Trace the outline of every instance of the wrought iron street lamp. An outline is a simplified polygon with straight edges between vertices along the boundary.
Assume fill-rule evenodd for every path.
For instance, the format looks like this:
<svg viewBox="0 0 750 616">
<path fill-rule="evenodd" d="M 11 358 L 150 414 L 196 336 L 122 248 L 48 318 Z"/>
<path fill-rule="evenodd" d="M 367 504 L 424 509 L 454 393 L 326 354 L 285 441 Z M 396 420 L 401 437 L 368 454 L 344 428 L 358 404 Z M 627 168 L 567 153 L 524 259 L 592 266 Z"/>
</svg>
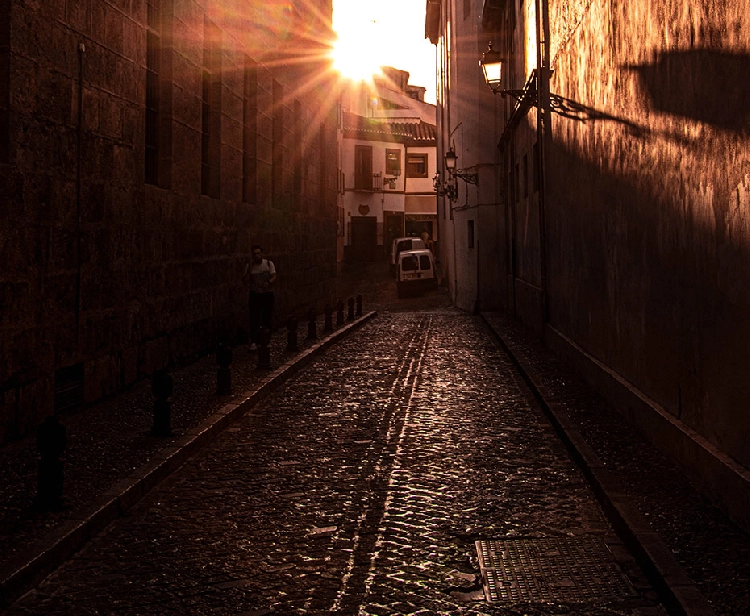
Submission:
<svg viewBox="0 0 750 616">
<path fill-rule="evenodd" d="M 433 188 L 439 197 L 445 196 L 452 201 L 458 200 L 458 193 L 455 179 L 451 178 L 444 182 L 439 171 L 433 178 Z"/>
<path fill-rule="evenodd" d="M 485 81 L 493 93 L 503 96 L 511 96 L 520 102 L 525 97 L 529 94 L 528 88 L 520 90 L 507 89 L 503 89 L 502 84 L 502 76 L 503 60 L 499 51 L 494 50 L 490 41 L 487 49 L 483 54 L 479 63 L 483 71 Z"/>
<path fill-rule="evenodd" d="M 478 185 L 478 174 L 474 173 L 470 173 L 462 169 L 458 169 L 456 168 L 458 156 L 451 147 L 444 155 L 445 165 L 450 176 L 457 177 L 470 184 Z"/>
</svg>

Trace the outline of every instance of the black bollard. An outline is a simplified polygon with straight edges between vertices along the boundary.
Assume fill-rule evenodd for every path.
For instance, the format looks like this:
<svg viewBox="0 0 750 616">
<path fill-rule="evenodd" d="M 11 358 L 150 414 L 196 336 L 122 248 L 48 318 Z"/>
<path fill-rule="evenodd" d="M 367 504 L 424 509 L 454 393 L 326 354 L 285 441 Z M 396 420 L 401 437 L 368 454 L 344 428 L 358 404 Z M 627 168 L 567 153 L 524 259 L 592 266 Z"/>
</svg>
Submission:
<svg viewBox="0 0 750 616">
<path fill-rule="evenodd" d="M 330 304 L 326 304 L 324 308 L 325 321 L 324 322 L 324 331 L 329 332 L 333 331 L 333 308 Z"/>
<path fill-rule="evenodd" d="M 56 416 L 49 416 L 39 427 L 37 433 L 37 449 L 40 455 L 40 459 L 38 463 L 38 482 L 37 493 L 34 503 L 34 508 L 45 511 L 55 511 L 62 508 L 63 482 L 63 463 L 60 458 L 66 447 L 66 428 L 61 424 Z"/>
<path fill-rule="evenodd" d="M 363 315 L 363 297 L 360 293 L 356 298 L 356 316 L 359 316 L 358 317 Z"/>
<path fill-rule="evenodd" d="M 151 434 L 155 436 L 171 436 L 171 403 L 169 399 L 173 392 L 173 379 L 165 369 L 155 371 L 152 380 L 152 392 L 155 398 L 153 413 L 153 421 Z"/>
<path fill-rule="evenodd" d="M 228 395 L 232 393 L 231 376 L 232 349 L 227 345 L 223 343 L 219 343 L 216 352 L 216 361 L 218 366 L 217 371 L 217 395 Z"/>
<path fill-rule="evenodd" d="M 347 301 L 348 308 L 347 313 L 347 320 L 351 322 L 354 318 L 354 314 L 355 310 L 354 308 L 355 304 L 355 300 L 353 297 L 349 297 Z"/>
<path fill-rule="evenodd" d="M 337 302 L 337 320 L 336 325 L 339 326 L 343 325 L 344 321 L 344 302 L 340 298 Z"/>
<path fill-rule="evenodd" d="M 296 352 L 298 349 L 298 340 L 297 335 L 298 321 L 296 317 L 290 316 L 287 321 L 287 352 Z"/>
<path fill-rule="evenodd" d="M 311 309 L 308 313 L 308 327 L 307 340 L 313 340 L 317 339 L 317 328 L 315 311 Z"/>
<path fill-rule="evenodd" d="M 270 355 L 270 347 L 271 331 L 266 328 L 260 328 L 258 335 L 259 344 L 258 353 L 258 361 L 257 368 L 266 370 L 271 368 Z"/>
</svg>

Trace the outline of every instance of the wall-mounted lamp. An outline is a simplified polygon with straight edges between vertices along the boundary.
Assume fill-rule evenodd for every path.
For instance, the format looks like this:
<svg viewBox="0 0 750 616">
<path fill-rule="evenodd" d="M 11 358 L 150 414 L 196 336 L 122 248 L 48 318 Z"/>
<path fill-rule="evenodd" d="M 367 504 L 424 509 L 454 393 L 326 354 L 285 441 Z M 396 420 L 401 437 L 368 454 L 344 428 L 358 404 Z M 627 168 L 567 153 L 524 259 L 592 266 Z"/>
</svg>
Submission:
<svg viewBox="0 0 750 616">
<path fill-rule="evenodd" d="M 487 49 L 483 54 L 479 63 L 483 71 L 485 81 L 493 93 L 503 96 L 511 96 L 520 102 L 525 97 L 529 94 L 529 89 L 516 90 L 502 89 L 502 69 L 503 61 L 500 53 L 492 48 L 492 42 L 490 41 Z"/>
<path fill-rule="evenodd" d="M 444 155 L 445 162 L 445 166 L 450 176 L 457 177 L 470 184 L 478 185 L 478 174 L 466 172 L 465 170 L 456 168 L 457 161 L 458 157 L 451 147 Z"/>
<path fill-rule="evenodd" d="M 439 197 L 444 197 L 442 196 L 448 197 L 452 202 L 458 199 L 458 192 L 455 179 L 450 179 L 446 181 L 443 181 L 440 173 L 437 173 L 433 178 L 433 188 Z"/>
</svg>

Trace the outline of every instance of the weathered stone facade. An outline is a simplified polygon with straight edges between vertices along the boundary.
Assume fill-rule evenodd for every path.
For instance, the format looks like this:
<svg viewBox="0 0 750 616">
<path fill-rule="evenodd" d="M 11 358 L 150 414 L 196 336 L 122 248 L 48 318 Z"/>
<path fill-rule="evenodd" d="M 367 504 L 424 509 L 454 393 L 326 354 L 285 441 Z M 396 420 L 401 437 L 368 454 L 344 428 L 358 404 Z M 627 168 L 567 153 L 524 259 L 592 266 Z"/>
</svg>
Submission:
<svg viewBox="0 0 750 616">
<path fill-rule="evenodd" d="M 747 106 L 747 75 L 750 70 L 750 22 L 743 2 L 666 0 L 643 2 L 550 2 L 552 92 L 585 107 L 577 116 L 552 115 L 547 169 L 550 324 L 665 409 L 670 414 L 746 467 L 750 467 L 750 415 L 746 408 L 750 387 L 745 371 L 750 359 L 750 275 L 748 270 L 750 209 L 750 113 Z"/>
<path fill-rule="evenodd" d="M 337 111 L 322 49 L 330 37 L 331 2 L 176 2 L 172 0 L 0 2 L 0 339 L 0 441 L 28 431 L 55 408 L 97 400 L 169 364 L 186 361 L 210 350 L 220 336 L 236 336 L 246 320 L 246 292 L 240 278 L 252 244 L 259 242 L 278 267 L 277 318 L 326 303 L 336 269 Z"/>
<path fill-rule="evenodd" d="M 750 384 L 744 373 L 750 361 L 750 209 L 750 117 L 746 76 L 750 69 L 750 23 L 744 3 L 738 1 L 636 0 L 427 0 L 427 29 L 444 56 L 439 102 L 443 147 L 454 128 L 460 158 L 479 163 L 491 160 L 492 150 L 479 138 L 486 119 L 488 88 L 476 91 L 477 61 L 490 39 L 505 61 L 500 89 L 517 93 L 494 97 L 494 112 L 500 123 L 494 145 L 503 153 L 494 173 L 497 206 L 494 218 L 478 229 L 479 264 L 489 241 L 499 246 L 494 267 L 501 271 L 500 304 L 533 329 L 580 370 L 655 442 L 674 457 L 702 489 L 723 500 L 736 520 L 750 521 L 750 414 L 746 408 Z M 494 292 L 474 255 L 460 244 L 462 218 L 482 205 L 481 191 L 442 218 L 456 230 L 455 296 L 469 307 L 475 280 L 479 297 Z M 479 171 L 480 188 L 491 185 L 492 173 Z M 477 136 L 461 145 L 460 131 Z M 526 97 L 517 94 L 526 85 L 532 86 Z"/>
</svg>

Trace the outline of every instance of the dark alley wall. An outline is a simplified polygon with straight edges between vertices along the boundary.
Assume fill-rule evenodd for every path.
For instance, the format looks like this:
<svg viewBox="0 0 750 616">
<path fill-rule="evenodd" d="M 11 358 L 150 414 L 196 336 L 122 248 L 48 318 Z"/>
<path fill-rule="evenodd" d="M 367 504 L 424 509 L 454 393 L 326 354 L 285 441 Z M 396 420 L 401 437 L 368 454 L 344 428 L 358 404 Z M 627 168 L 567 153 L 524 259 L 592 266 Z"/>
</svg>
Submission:
<svg viewBox="0 0 750 616">
<path fill-rule="evenodd" d="M 596 358 L 671 414 L 742 465 L 750 468 L 750 413 L 747 409 L 750 387 L 746 372 L 750 359 L 750 267 L 750 123 L 747 77 L 750 72 L 750 26 L 743 1 L 621 0 L 570 1 L 550 0 L 552 92 L 559 97 L 548 144 L 546 226 L 548 239 L 549 325 Z"/>
<path fill-rule="evenodd" d="M 260 243 L 279 270 L 277 318 L 328 302 L 336 267 L 336 105 L 319 51 L 330 27 L 331 0 L 319 0 L 313 17 L 311 3 L 237 2 L 202 5 L 169 0 L 142 2 L 51 1 L 0 4 L 0 155 L 0 441 L 28 432 L 56 408 L 95 401 L 165 366 L 191 360 L 214 347 L 219 336 L 233 337 L 246 325 L 246 292 L 240 280 L 252 243 Z M 158 169 L 152 178 L 147 177 L 146 144 L 157 149 Z M 155 123 L 147 127 L 146 100 L 156 100 Z M 319 59 L 292 63 L 291 49 Z M 148 30 L 155 31 L 160 43 L 147 38 Z"/>
</svg>

